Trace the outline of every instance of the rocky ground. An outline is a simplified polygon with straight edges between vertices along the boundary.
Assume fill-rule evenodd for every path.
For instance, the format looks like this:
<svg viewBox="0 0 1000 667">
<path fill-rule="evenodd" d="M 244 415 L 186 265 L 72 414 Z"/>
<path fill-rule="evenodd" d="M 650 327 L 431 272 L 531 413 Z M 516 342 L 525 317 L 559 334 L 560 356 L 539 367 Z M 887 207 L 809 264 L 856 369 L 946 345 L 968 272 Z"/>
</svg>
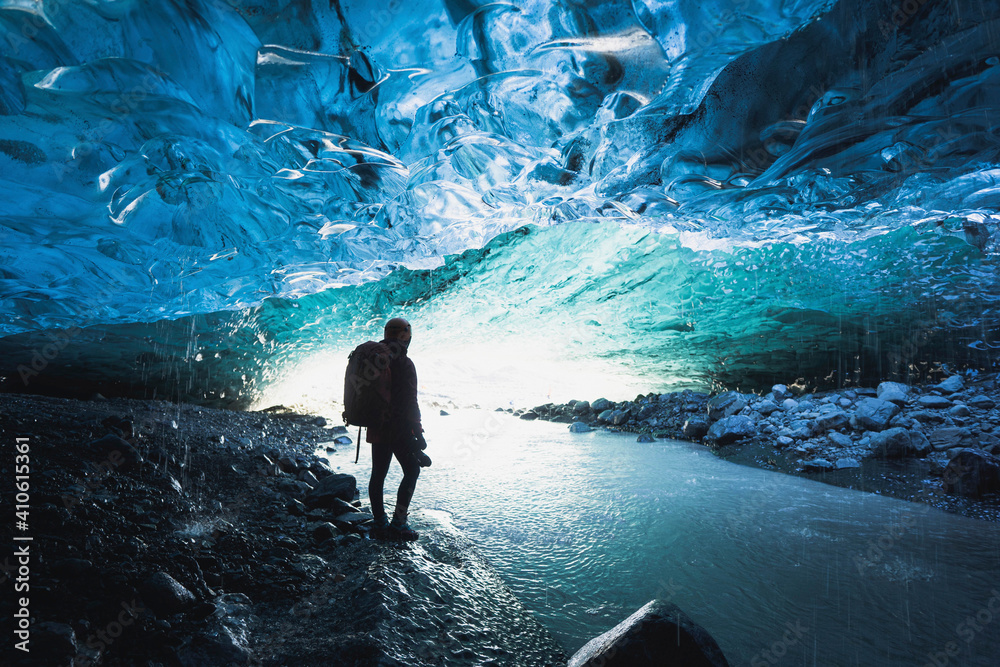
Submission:
<svg viewBox="0 0 1000 667">
<path fill-rule="evenodd" d="M 692 391 L 642 395 L 631 401 L 612 402 L 605 399 L 544 405 L 515 411 L 522 419 L 543 419 L 568 423 L 571 430 L 581 432 L 596 428 L 638 433 L 640 442 L 666 437 L 705 443 L 719 456 L 744 464 L 805 476 L 832 484 L 918 501 L 981 519 L 1000 521 L 1000 377 L 996 374 L 971 374 L 946 377 L 940 383 L 917 386 L 885 381 L 874 388 L 859 387 L 834 391 L 805 392 L 803 387 L 776 385 L 765 396 L 731 391 L 712 396 Z"/>
<path fill-rule="evenodd" d="M 0 393 L 0 428 L 4 507 L 13 514 L 15 502 L 27 500 L 23 530 L 9 514 L 4 523 L 7 545 L 28 546 L 27 570 L 21 572 L 14 549 L 3 555 L 4 600 L 28 597 L 31 654 L 5 648 L 4 654 L 29 665 L 180 665 L 184 666 L 285 665 L 519 664 L 518 651 L 531 656 L 530 664 L 556 664 L 566 659 L 559 648 L 458 536 L 422 537 L 420 544 L 393 544 L 367 539 L 370 516 L 356 499 L 355 478 L 332 471 L 317 451 L 336 446 L 353 447 L 341 427 L 329 428 L 322 419 L 277 408 L 262 412 L 236 412 L 163 402 L 121 399 L 82 401 Z M 468 590 L 450 591 L 448 585 L 473 570 L 479 574 L 462 585 L 469 590 L 478 585 L 477 597 L 507 600 L 490 616 L 467 601 L 425 614 L 418 632 L 411 617 L 398 610 L 421 606 L 420 595 L 462 599 Z M 29 465 L 27 499 L 15 495 L 15 465 Z M 13 594 L 11 585 L 22 580 L 28 592 Z M 476 628 L 495 626 L 485 637 L 474 636 Z M 33 541 L 14 541 L 11 532 Z M 418 656 L 413 661 L 394 658 L 403 655 Z"/>
</svg>

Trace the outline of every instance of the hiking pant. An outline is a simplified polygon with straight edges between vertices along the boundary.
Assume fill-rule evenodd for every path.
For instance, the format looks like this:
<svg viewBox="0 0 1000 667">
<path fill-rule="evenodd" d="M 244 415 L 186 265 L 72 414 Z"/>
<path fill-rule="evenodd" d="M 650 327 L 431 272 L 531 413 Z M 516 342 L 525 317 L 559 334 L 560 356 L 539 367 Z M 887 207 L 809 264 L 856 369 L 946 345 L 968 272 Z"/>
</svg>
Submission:
<svg viewBox="0 0 1000 667">
<path fill-rule="evenodd" d="M 397 441 L 392 443 L 372 443 L 372 467 L 368 490 L 373 517 L 385 516 L 383 496 L 383 485 L 391 463 L 393 454 L 401 466 L 404 474 L 398 489 L 395 510 L 396 515 L 405 518 L 421 468 L 413 456 L 410 443 Z"/>
</svg>

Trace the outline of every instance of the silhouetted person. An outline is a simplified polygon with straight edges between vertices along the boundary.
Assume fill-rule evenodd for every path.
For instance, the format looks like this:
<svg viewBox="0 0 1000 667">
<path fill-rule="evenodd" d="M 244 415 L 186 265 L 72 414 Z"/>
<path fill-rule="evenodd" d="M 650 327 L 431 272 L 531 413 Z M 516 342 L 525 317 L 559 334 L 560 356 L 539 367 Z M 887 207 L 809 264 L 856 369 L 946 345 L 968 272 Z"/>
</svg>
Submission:
<svg viewBox="0 0 1000 667">
<path fill-rule="evenodd" d="M 372 444 L 372 469 L 368 490 L 376 531 L 398 539 L 415 540 L 419 535 L 410 528 L 407 522 L 408 509 L 419 474 L 422 460 L 425 466 L 431 462 L 420 450 L 425 446 L 417 401 L 417 379 L 414 365 L 406 354 L 411 338 L 411 325 L 403 318 L 392 318 L 385 324 L 383 344 L 387 345 L 393 354 L 390 364 L 391 382 L 389 420 L 376 427 L 368 427 L 366 440 Z M 384 507 L 383 486 L 393 455 L 401 465 L 404 475 L 399 487 L 392 522 L 388 521 Z"/>
</svg>

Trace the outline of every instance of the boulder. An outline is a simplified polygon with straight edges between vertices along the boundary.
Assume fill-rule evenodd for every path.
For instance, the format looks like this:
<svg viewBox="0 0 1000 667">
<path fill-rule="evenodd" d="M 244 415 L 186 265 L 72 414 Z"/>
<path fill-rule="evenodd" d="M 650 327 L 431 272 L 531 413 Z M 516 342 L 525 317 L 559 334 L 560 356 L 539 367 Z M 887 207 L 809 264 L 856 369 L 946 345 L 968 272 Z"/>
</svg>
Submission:
<svg viewBox="0 0 1000 667">
<path fill-rule="evenodd" d="M 967 417 L 971 415 L 971 411 L 966 405 L 960 404 L 956 404 L 947 410 L 950 416 L 957 417 Z"/>
<path fill-rule="evenodd" d="M 697 418 L 693 418 L 685 421 L 682 428 L 683 437 L 693 440 L 699 440 L 707 434 L 709 429 L 709 424 L 703 419 Z"/>
<path fill-rule="evenodd" d="M 612 629 L 587 643 L 569 659 L 567 667 L 649 667 L 667 665 L 682 665 L 686 667 L 720 667 L 729 666 L 719 646 L 711 636 L 675 605 L 654 599 Z"/>
<path fill-rule="evenodd" d="M 913 453 L 913 449 L 910 432 L 906 429 L 899 427 L 894 427 L 872 435 L 870 441 L 870 446 L 875 457 L 885 459 L 902 458 Z"/>
<path fill-rule="evenodd" d="M 899 412 L 900 408 L 893 403 L 876 398 L 864 398 L 858 402 L 853 415 L 850 419 L 851 425 L 858 430 L 880 431 L 885 429 L 893 417 Z"/>
<path fill-rule="evenodd" d="M 782 400 L 780 407 L 785 411 L 790 411 L 795 409 L 799 406 L 798 401 L 792 398 L 787 398 Z"/>
<path fill-rule="evenodd" d="M 160 616 L 170 615 L 181 611 L 195 603 L 196 599 L 191 592 L 167 573 L 161 571 L 153 574 L 140 585 L 139 590 L 146 605 Z"/>
<path fill-rule="evenodd" d="M 591 411 L 591 407 L 589 401 L 578 401 L 573 407 L 573 412 L 576 414 L 584 414 Z"/>
<path fill-rule="evenodd" d="M 336 497 L 348 502 L 353 500 L 356 493 L 356 479 L 351 475 L 335 473 L 324 478 L 312 489 L 305 494 L 304 502 L 309 508 L 328 507 L 333 506 Z"/>
<path fill-rule="evenodd" d="M 925 456 L 933 451 L 933 448 L 928 438 L 921 432 L 915 429 L 911 429 L 910 432 L 912 453 L 919 457 Z"/>
<path fill-rule="evenodd" d="M 594 430 L 594 429 L 584 422 L 577 421 L 570 424 L 568 428 L 570 432 L 577 433 L 588 432 Z"/>
<path fill-rule="evenodd" d="M 98 464 L 105 467 L 109 470 L 116 470 L 126 471 L 135 468 L 143 463 L 143 458 L 136 448 L 129 442 L 114 434 L 109 434 L 97 440 L 90 442 L 87 446 L 89 450 L 93 452 L 94 458 L 99 459 Z"/>
<path fill-rule="evenodd" d="M 984 395 L 977 395 L 967 401 L 968 405 L 978 409 L 987 410 L 992 409 L 996 404 L 994 400 Z"/>
<path fill-rule="evenodd" d="M 945 468 L 943 475 L 943 487 L 946 492 L 971 497 L 977 498 L 987 493 L 992 493 L 1000 491 L 1000 459 L 984 452 L 977 450 L 965 448 L 958 451 Z"/>
<path fill-rule="evenodd" d="M 642 443 L 649 443 L 654 442 L 654 438 L 651 434 L 647 433 L 641 433 L 637 438 L 637 442 Z"/>
<path fill-rule="evenodd" d="M 222 626 L 216 631 L 196 633 L 182 644 L 177 651 L 177 659 L 180 667 L 203 667 L 207 665 L 222 667 L 232 667 L 250 664 L 252 656 L 243 643 L 229 628 Z"/>
<path fill-rule="evenodd" d="M 782 384 L 777 384 L 772 386 L 771 393 L 775 401 L 779 402 L 792 397 L 792 393 L 788 389 L 786 385 Z"/>
<path fill-rule="evenodd" d="M 835 465 L 825 458 L 815 458 L 810 460 L 804 461 L 801 463 L 802 467 L 805 472 L 824 472 L 833 469 Z"/>
<path fill-rule="evenodd" d="M 942 396 L 929 395 L 920 397 L 917 401 L 918 405 L 923 408 L 940 409 L 946 408 L 953 405 L 952 401 Z"/>
<path fill-rule="evenodd" d="M 605 409 L 598 414 L 597 421 L 604 423 L 609 423 L 611 420 L 611 415 L 615 412 L 611 409 Z"/>
<path fill-rule="evenodd" d="M 933 387 L 946 394 L 952 394 L 964 390 L 964 384 L 960 376 L 955 375 L 948 378 Z"/>
<path fill-rule="evenodd" d="M 755 410 L 766 417 L 781 408 L 776 403 L 768 399 L 766 399 L 755 406 Z"/>
<path fill-rule="evenodd" d="M 893 382 L 881 382 L 876 389 L 877 397 L 883 400 L 890 400 L 884 397 L 884 395 L 891 392 L 894 393 L 900 393 L 904 395 L 909 391 L 909 387 L 903 383 Z"/>
<path fill-rule="evenodd" d="M 709 400 L 706 407 L 707 411 L 707 415 L 710 421 L 715 421 L 735 414 L 748 405 L 747 401 L 739 392 L 733 391 L 727 391 Z"/>
<path fill-rule="evenodd" d="M 596 412 L 602 412 L 611 408 L 612 404 L 608 399 L 603 398 L 599 398 L 592 403 L 590 407 Z"/>
<path fill-rule="evenodd" d="M 835 461 L 834 466 L 837 469 L 843 469 L 860 468 L 860 463 L 855 458 L 849 457 L 842 457 L 844 458 L 839 458 Z"/>
<path fill-rule="evenodd" d="M 941 427 L 930 432 L 929 439 L 930 443 L 935 451 L 944 451 L 956 447 L 965 447 L 971 445 L 972 435 L 971 431 L 967 428 L 955 427 Z"/>
<path fill-rule="evenodd" d="M 832 431 L 827 434 L 827 438 L 835 445 L 841 447 L 848 447 L 853 444 L 852 439 L 847 435 L 834 431 Z"/>
<path fill-rule="evenodd" d="M 711 425 L 706 436 L 711 441 L 718 445 L 726 445 L 744 438 L 752 436 L 756 433 L 756 428 L 752 420 L 748 417 L 741 415 L 734 415 L 723 418 Z"/>
<path fill-rule="evenodd" d="M 815 419 L 816 429 L 819 433 L 831 430 L 838 430 L 848 427 L 850 422 L 848 415 L 840 409 L 821 414 Z"/>
</svg>

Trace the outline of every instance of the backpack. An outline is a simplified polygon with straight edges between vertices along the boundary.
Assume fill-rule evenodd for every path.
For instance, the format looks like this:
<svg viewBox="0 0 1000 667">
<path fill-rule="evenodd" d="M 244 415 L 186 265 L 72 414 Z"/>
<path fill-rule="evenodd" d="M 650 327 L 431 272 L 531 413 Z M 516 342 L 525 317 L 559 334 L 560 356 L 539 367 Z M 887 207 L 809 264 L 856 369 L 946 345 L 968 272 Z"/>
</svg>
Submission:
<svg viewBox="0 0 1000 667">
<path fill-rule="evenodd" d="M 344 404 L 345 409 L 342 415 L 346 425 L 359 425 L 356 464 L 360 453 L 360 427 L 377 426 L 389 420 L 391 389 L 391 374 L 389 366 L 392 358 L 390 349 L 384 344 L 368 340 L 354 349 L 349 356 L 345 375 Z"/>
</svg>

